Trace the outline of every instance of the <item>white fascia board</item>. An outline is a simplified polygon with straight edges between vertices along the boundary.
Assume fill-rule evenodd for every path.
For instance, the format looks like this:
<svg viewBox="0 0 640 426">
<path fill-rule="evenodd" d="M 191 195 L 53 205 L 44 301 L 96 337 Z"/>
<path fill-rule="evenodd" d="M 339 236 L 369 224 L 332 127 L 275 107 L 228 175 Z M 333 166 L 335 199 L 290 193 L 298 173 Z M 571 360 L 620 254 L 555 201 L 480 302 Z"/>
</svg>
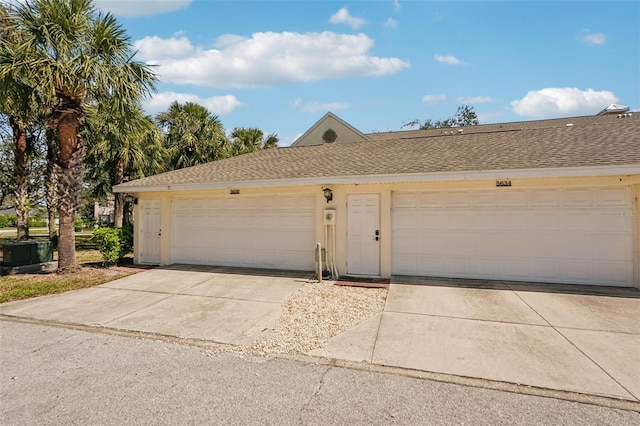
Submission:
<svg viewBox="0 0 640 426">
<path fill-rule="evenodd" d="M 544 178 L 578 177 L 624 175 L 640 175 L 640 164 L 635 165 L 564 168 L 493 170 L 484 170 L 461 172 L 423 173 L 383 175 L 374 175 L 323 177 L 292 179 L 264 180 L 229 182 L 220 182 L 150 186 L 139 186 L 113 187 L 113 193 L 134 193 L 185 190 L 228 189 L 267 187 L 289 187 L 315 185 L 340 184 L 393 183 L 412 182 L 466 181 L 490 179 Z"/>
</svg>

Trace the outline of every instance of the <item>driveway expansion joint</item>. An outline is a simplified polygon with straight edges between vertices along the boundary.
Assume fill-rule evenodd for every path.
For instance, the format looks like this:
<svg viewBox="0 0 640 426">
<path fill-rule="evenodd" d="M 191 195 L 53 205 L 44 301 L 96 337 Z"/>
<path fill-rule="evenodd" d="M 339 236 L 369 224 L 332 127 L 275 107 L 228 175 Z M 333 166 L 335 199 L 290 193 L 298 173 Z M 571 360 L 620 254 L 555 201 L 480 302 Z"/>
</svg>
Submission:
<svg viewBox="0 0 640 426">
<path fill-rule="evenodd" d="M 557 327 L 552 324 L 541 314 L 533 307 L 528 303 L 514 290 L 509 286 L 510 290 L 524 303 L 533 311 L 541 317 L 549 326 L 555 332 L 564 339 L 587 359 L 592 363 L 622 389 L 626 392 L 632 397 L 638 400 L 632 391 L 617 379 L 613 375 L 586 353 L 564 334 L 560 331 L 559 327 Z M 589 330 L 592 331 L 597 332 L 597 330 Z"/>
<path fill-rule="evenodd" d="M 406 315 L 412 315 L 425 317 L 429 317 L 460 320 L 475 322 L 481 322 L 501 324 L 510 325 L 517 325 L 548 328 L 553 326 L 550 326 L 547 321 L 547 325 L 543 324 L 534 324 L 526 322 L 517 322 L 492 319 L 480 318 L 473 318 L 457 316 L 436 314 L 432 314 L 416 312 L 409 312 L 385 310 L 383 313 L 388 313 Z"/>
</svg>

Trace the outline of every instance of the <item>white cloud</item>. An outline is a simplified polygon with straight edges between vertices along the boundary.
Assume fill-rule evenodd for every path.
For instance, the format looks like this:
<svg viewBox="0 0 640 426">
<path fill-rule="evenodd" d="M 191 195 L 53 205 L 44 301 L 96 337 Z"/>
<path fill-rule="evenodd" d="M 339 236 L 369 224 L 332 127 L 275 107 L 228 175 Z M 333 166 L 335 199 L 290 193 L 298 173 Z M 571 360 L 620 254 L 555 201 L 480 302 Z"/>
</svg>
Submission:
<svg viewBox="0 0 640 426">
<path fill-rule="evenodd" d="M 145 111 L 150 114 L 154 115 L 162 111 L 166 111 L 175 100 L 180 103 L 191 102 L 199 104 L 207 108 L 212 114 L 221 115 L 229 113 L 243 104 L 233 95 L 217 96 L 206 98 L 202 98 L 197 95 L 188 93 L 162 92 L 153 95 L 151 99 L 146 100 L 143 105 Z"/>
<path fill-rule="evenodd" d="M 461 65 L 464 63 L 454 56 L 450 55 L 440 55 L 436 54 L 435 56 L 434 54 L 434 59 L 439 62 L 451 65 Z"/>
<path fill-rule="evenodd" d="M 458 97 L 457 100 L 458 102 L 466 104 L 475 104 L 490 103 L 495 101 L 495 99 L 489 96 L 478 96 L 474 97 Z"/>
<path fill-rule="evenodd" d="M 321 103 L 317 101 L 310 102 L 308 103 L 304 103 L 301 98 L 296 98 L 294 101 L 294 106 L 299 110 L 303 112 L 307 112 L 311 113 L 333 111 L 349 108 L 350 104 L 351 103 L 345 102 Z"/>
<path fill-rule="evenodd" d="M 387 19 L 383 24 L 384 27 L 393 28 L 393 29 L 397 28 L 398 24 L 398 21 L 391 17 Z"/>
<path fill-rule="evenodd" d="M 595 33 L 585 29 L 581 31 L 579 35 L 579 39 L 588 44 L 599 45 L 605 44 L 607 39 L 606 35 L 603 33 Z"/>
<path fill-rule="evenodd" d="M 142 38 L 141 40 L 134 41 L 134 49 L 138 50 L 138 55 L 147 58 L 170 58 L 174 59 L 185 58 L 192 56 L 197 53 L 198 49 L 192 45 L 188 38 L 184 37 L 176 38 L 175 36 L 168 39 L 163 39 L 156 36 Z"/>
<path fill-rule="evenodd" d="M 590 115 L 595 114 L 611 103 L 615 103 L 620 100 L 610 91 L 594 91 L 593 89 L 581 90 L 574 88 L 546 88 L 541 90 L 528 92 L 522 99 L 512 101 L 511 106 L 514 112 L 519 115 L 541 118 L 549 118 L 576 115 Z"/>
<path fill-rule="evenodd" d="M 95 0 L 94 3 L 96 7 L 103 11 L 112 13 L 115 15 L 129 17 L 146 16 L 170 12 L 185 8 L 191 4 L 193 0 L 165 0 L 161 1 L 155 0 Z"/>
<path fill-rule="evenodd" d="M 214 47 L 221 49 L 236 44 L 240 43 L 248 39 L 247 37 L 239 35 L 231 34 L 224 34 L 216 39 Z"/>
<path fill-rule="evenodd" d="M 330 17 L 329 22 L 333 24 L 346 24 L 350 26 L 355 29 L 358 29 L 366 23 L 366 19 L 351 16 L 347 8 L 344 7 Z"/>
<path fill-rule="evenodd" d="M 396 9 L 400 9 L 401 7 L 400 1 L 398 0 L 394 0 L 393 3 L 394 8 Z"/>
<path fill-rule="evenodd" d="M 317 80 L 394 74 L 410 66 L 408 62 L 392 57 L 379 57 L 368 55 L 375 42 L 364 34 L 341 34 L 330 32 L 315 33 L 275 32 L 254 33 L 250 38 L 227 34 L 219 37 L 215 48 L 207 50 L 193 45 L 185 38 L 162 39 L 157 37 L 147 37 L 134 43 L 138 51 L 138 58 L 156 66 L 161 81 L 166 82 L 223 88 L 254 87 Z"/>
<path fill-rule="evenodd" d="M 438 103 L 446 101 L 447 97 L 445 94 L 431 94 L 423 96 L 423 102 L 425 103 L 434 105 Z"/>
</svg>

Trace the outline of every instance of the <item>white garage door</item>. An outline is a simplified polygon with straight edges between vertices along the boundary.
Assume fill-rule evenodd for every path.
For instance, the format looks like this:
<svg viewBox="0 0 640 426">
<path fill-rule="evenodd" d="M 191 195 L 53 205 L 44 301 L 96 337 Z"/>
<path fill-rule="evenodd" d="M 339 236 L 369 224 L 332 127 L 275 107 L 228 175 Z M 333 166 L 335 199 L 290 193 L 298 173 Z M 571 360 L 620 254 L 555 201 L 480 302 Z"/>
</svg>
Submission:
<svg viewBox="0 0 640 426">
<path fill-rule="evenodd" d="M 235 195 L 224 197 L 190 198 L 173 199 L 173 260 L 178 263 L 302 270 L 313 270 L 315 266 L 314 250 L 315 246 L 315 195 L 287 195 L 245 196 Z"/>
<path fill-rule="evenodd" d="M 392 199 L 392 270 L 394 274 L 497 279 L 507 280 L 623 286 L 633 286 L 634 220 L 636 212 L 633 208 L 631 187 L 614 188 L 542 189 L 502 189 L 479 191 L 395 192 Z"/>
</svg>

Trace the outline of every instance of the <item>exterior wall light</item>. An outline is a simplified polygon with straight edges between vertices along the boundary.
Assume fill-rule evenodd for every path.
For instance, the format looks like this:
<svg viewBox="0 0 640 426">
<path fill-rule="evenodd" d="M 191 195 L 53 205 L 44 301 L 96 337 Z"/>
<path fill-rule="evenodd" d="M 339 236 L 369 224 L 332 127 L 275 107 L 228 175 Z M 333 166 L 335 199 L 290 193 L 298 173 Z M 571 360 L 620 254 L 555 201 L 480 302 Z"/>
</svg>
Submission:
<svg viewBox="0 0 640 426">
<path fill-rule="evenodd" d="M 329 188 L 324 188 L 323 190 L 324 196 L 328 204 L 333 198 L 333 194 L 331 189 Z"/>
<path fill-rule="evenodd" d="M 132 204 L 138 204 L 138 200 L 131 194 L 125 194 L 123 198 L 123 200 L 125 203 Z"/>
</svg>

